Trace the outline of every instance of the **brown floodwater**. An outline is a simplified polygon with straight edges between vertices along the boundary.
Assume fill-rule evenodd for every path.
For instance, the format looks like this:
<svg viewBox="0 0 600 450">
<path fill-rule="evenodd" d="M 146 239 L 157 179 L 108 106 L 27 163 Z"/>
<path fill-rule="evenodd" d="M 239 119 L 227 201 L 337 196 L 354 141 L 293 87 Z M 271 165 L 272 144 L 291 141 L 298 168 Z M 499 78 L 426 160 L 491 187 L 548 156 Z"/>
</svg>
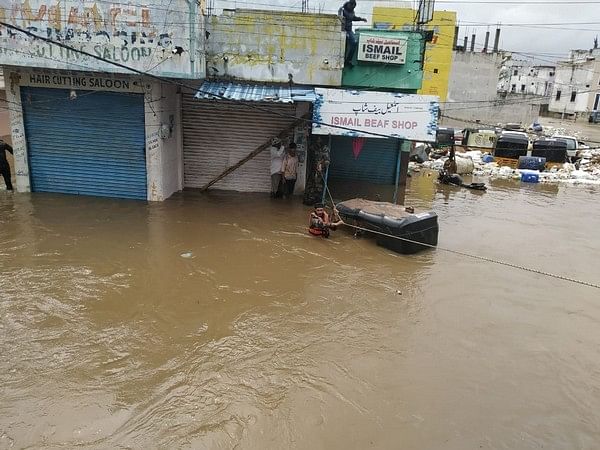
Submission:
<svg viewBox="0 0 600 450">
<path fill-rule="evenodd" d="M 158 204 L 45 194 L 13 195 L 0 190 L 0 448 L 82 448 L 317 449 L 379 448 L 388 449 L 600 449 L 600 291 L 435 250 L 411 256 L 396 255 L 341 230 L 327 241 L 306 234 L 308 208 L 295 201 L 276 201 L 261 195 L 222 193 L 184 193 Z M 405 204 L 434 209 L 440 216 L 440 246 L 487 256 L 595 282 L 600 282 L 600 188 L 534 185 L 496 181 L 486 193 L 435 186 L 433 178 L 423 175 L 411 179 Z M 391 193 L 389 189 L 353 185 L 353 190 L 386 200 Z M 351 194 L 351 186 L 332 185 L 333 194 L 340 199 Z"/>
</svg>

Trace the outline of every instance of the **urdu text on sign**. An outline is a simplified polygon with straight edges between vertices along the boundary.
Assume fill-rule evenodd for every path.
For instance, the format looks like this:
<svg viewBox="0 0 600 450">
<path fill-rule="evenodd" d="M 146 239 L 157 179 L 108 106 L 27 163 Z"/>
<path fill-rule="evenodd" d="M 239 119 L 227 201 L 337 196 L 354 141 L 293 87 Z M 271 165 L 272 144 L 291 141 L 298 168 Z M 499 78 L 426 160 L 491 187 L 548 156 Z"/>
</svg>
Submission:
<svg viewBox="0 0 600 450">
<path fill-rule="evenodd" d="M 373 35 L 365 33 L 360 33 L 357 57 L 359 61 L 373 62 L 391 64 L 404 64 L 406 59 L 407 43 L 407 39 L 401 38 L 392 38 L 379 35 Z"/>
<path fill-rule="evenodd" d="M 362 91 L 316 88 L 317 99 L 313 111 L 313 134 L 332 135 L 342 135 L 354 137 L 384 138 L 386 137 L 425 142 L 433 142 L 436 138 L 439 110 L 439 98 L 434 96 L 385 92 Z"/>
</svg>

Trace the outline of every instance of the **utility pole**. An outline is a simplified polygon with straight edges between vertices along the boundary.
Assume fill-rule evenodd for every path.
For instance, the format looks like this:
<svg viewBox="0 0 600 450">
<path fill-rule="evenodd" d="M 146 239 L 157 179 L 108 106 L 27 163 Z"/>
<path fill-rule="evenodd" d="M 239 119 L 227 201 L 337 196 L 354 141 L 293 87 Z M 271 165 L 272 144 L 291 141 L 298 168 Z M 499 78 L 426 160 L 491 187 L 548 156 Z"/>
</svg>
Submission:
<svg viewBox="0 0 600 450">
<path fill-rule="evenodd" d="M 308 13 L 309 7 L 309 0 L 302 0 L 302 12 L 304 13 Z"/>
</svg>

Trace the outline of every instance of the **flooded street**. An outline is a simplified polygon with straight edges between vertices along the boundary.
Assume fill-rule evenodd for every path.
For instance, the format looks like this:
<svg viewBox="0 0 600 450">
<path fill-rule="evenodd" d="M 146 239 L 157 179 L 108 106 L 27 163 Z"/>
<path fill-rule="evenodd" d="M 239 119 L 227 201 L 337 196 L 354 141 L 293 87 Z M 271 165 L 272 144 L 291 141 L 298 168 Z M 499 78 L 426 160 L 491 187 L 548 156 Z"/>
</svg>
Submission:
<svg viewBox="0 0 600 450">
<path fill-rule="evenodd" d="M 600 291 L 435 250 L 411 256 L 397 255 L 341 230 L 329 240 L 315 239 L 305 232 L 309 209 L 298 202 L 273 201 L 262 195 L 222 193 L 180 193 L 163 204 L 43 194 L 0 193 L 0 448 L 278 448 L 345 449 L 352 448 L 457 449 L 597 449 L 600 445 Z M 511 262 L 598 283 L 600 212 L 599 187 L 530 185 L 495 180 L 486 193 L 437 186 L 429 176 L 413 177 L 405 204 L 434 210 L 440 215 L 440 246 Z M 335 196 L 344 199 L 344 186 L 331 187 Z"/>
</svg>

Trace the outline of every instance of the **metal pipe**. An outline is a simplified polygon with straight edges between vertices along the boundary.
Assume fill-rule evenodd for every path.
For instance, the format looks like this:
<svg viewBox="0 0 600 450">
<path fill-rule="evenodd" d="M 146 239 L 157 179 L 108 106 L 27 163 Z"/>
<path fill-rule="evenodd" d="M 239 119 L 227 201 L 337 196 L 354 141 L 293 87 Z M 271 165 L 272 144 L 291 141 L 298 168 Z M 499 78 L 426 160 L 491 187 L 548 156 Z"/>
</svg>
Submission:
<svg viewBox="0 0 600 450">
<path fill-rule="evenodd" d="M 395 188 L 393 196 L 393 204 L 397 204 L 399 188 L 400 175 L 401 165 L 402 145 L 400 140 L 398 140 L 397 144 L 398 150 L 397 159 L 397 163 L 395 179 Z"/>
<path fill-rule="evenodd" d="M 464 38 L 463 52 L 466 52 L 467 50 L 468 42 L 468 38 L 466 35 Z"/>
<path fill-rule="evenodd" d="M 455 26 L 452 51 L 456 51 L 457 47 L 458 38 L 459 32 L 459 26 Z"/>
<path fill-rule="evenodd" d="M 330 163 L 327 165 L 324 178 L 324 183 L 322 197 L 321 203 L 325 204 L 325 199 L 328 183 L 328 179 L 329 167 L 331 163 L 331 156 L 333 149 L 332 151 L 331 143 L 332 139 L 330 134 L 328 140 L 328 144 L 330 155 Z M 335 204 L 331 206 L 335 207 Z"/>
<path fill-rule="evenodd" d="M 500 32 L 501 31 L 500 28 L 497 28 L 496 31 L 494 44 L 493 53 L 497 53 L 499 50 Z"/>
<path fill-rule="evenodd" d="M 487 53 L 488 52 L 489 40 L 490 36 L 490 32 L 488 30 L 486 33 L 485 42 L 483 50 L 483 53 Z"/>
</svg>

